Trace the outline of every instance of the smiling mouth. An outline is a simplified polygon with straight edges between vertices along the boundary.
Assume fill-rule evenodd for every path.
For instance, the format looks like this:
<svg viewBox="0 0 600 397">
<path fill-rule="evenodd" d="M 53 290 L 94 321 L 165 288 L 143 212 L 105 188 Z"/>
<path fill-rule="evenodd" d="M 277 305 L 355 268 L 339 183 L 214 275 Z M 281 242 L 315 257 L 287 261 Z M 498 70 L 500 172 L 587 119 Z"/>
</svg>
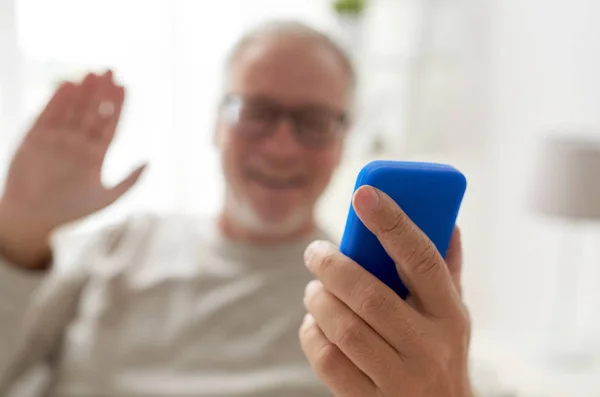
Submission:
<svg viewBox="0 0 600 397">
<path fill-rule="evenodd" d="M 306 178 L 296 175 L 275 174 L 260 172 L 253 170 L 247 170 L 246 175 L 252 180 L 267 188 L 274 189 L 290 189 L 299 188 L 305 185 Z"/>
</svg>

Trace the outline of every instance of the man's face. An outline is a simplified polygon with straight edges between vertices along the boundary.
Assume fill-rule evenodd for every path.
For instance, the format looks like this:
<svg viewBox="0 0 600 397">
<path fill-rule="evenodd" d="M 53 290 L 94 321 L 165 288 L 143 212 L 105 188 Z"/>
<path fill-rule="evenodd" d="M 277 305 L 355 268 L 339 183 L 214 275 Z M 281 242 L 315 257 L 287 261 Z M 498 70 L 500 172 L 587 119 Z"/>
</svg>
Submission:
<svg viewBox="0 0 600 397">
<path fill-rule="evenodd" d="M 327 186 L 340 159 L 346 127 L 345 119 L 350 91 L 347 70 L 333 52 L 323 45 L 307 38 L 261 38 L 248 45 L 236 59 L 231 71 L 226 100 L 221 110 L 217 130 L 217 141 L 221 151 L 223 168 L 229 191 L 229 210 L 240 212 L 231 215 L 241 217 L 252 226 L 276 229 L 283 224 L 284 229 L 299 227 L 311 217 L 317 200 Z"/>
</svg>

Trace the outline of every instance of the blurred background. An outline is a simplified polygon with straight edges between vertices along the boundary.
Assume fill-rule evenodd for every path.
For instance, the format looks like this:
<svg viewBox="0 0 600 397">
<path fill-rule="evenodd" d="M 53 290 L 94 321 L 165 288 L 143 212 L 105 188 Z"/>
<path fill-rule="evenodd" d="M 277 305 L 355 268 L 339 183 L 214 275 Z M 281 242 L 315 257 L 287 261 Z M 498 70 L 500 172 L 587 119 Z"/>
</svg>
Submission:
<svg viewBox="0 0 600 397">
<path fill-rule="evenodd" d="M 0 0 L 0 174 L 3 179 L 12 153 L 38 109 L 62 78 L 79 78 L 84 71 L 112 68 L 128 89 L 128 99 L 120 131 L 109 153 L 104 172 L 106 184 L 116 183 L 142 161 L 151 166 L 136 188 L 111 208 L 77 226 L 84 229 L 142 211 L 215 214 L 222 196 L 222 182 L 212 136 L 224 62 L 228 49 L 245 30 L 265 20 L 280 18 L 300 20 L 334 35 L 354 57 L 360 78 L 356 122 L 343 166 L 321 204 L 321 222 L 336 238 L 341 236 L 356 174 L 363 164 L 377 158 L 450 162 L 466 174 L 469 185 L 459 219 L 465 246 L 465 295 L 473 320 L 473 369 L 490 382 L 525 397 L 600 396 L 600 224 L 580 216 L 575 231 L 568 220 L 546 216 L 527 202 L 536 183 L 535 178 L 555 178 L 552 168 L 535 173 L 540 144 L 549 133 L 594 142 L 600 135 L 600 1 L 589 0 L 370 0 L 360 12 L 340 12 L 327 0 Z M 551 353 L 571 345 L 587 354 L 555 360 Z M 568 334 L 557 334 L 556 322 L 570 323 Z M 597 187 L 600 180 L 591 178 L 586 184 Z M 567 304 L 559 318 L 557 306 Z M 569 288 L 564 287 L 565 277 L 571 277 Z"/>
</svg>

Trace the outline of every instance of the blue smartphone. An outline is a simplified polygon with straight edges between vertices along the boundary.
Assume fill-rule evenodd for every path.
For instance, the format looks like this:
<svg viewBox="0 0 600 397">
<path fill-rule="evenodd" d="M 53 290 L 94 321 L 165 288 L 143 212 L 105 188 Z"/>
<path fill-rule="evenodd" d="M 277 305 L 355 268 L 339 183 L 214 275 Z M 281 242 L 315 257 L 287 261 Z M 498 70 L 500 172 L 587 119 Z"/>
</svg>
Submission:
<svg viewBox="0 0 600 397">
<path fill-rule="evenodd" d="M 354 191 L 364 185 L 370 185 L 384 192 L 392 198 L 418 227 L 430 238 L 442 256 L 446 254 L 466 188 L 466 177 L 451 165 L 431 163 L 395 161 L 373 161 L 365 166 L 358 175 Z M 394 262 L 388 255 L 374 234 L 367 229 L 357 216 L 351 204 L 340 248 L 341 252 L 352 259 L 392 289 L 404 300 L 409 292 L 400 278 Z"/>
</svg>

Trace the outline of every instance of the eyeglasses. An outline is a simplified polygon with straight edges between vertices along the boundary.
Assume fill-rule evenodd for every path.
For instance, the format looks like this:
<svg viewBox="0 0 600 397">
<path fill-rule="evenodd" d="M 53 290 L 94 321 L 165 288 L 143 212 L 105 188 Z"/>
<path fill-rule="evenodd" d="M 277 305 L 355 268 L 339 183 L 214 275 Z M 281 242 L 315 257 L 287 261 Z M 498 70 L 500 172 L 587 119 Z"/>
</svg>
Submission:
<svg viewBox="0 0 600 397">
<path fill-rule="evenodd" d="M 224 98 L 222 105 L 223 114 L 230 123 L 235 124 L 240 134 L 250 139 L 261 139 L 273 133 L 278 122 L 284 118 L 288 119 L 292 122 L 294 136 L 299 143 L 308 147 L 320 147 L 325 146 L 334 141 L 337 136 L 344 132 L 348 122 L 346 114 L 321 106 L 311 105 L 301 106 L 293 108 L 284 106 L 272 100 L 255 97 L 245 97 L 234 95 L 229 95 Z"/>
</svg>

